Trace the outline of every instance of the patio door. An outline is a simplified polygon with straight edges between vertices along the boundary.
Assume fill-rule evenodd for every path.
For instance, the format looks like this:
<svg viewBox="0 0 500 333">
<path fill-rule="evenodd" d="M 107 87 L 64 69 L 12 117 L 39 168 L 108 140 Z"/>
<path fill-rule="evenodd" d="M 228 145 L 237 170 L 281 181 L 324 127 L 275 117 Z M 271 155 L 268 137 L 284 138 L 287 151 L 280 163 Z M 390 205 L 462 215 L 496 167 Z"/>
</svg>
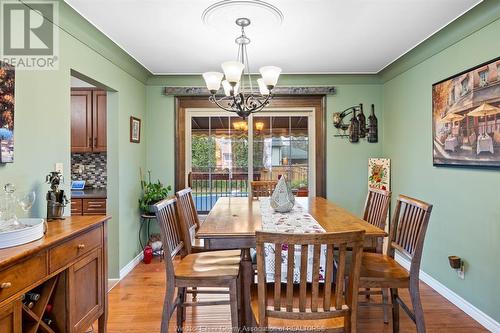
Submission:
<svg viewBox="0 0 500 333">
<path fill-rule="evenodd" d="M 219 197 L 234 196 L 248 196 L 251 180 L 276 180 L 285 175 L 296 195 L 308 196 L 309 193 L 315 193 L 315 145 L 314 112 L 310 110 L 279 110 L 260 112 L 245 120 L 214 109 L 187 109 L 185 123 L 185 171 L 186 183 L 192 187 L 197 209 L 200 213 L 208 213 Z"/>
</svg>

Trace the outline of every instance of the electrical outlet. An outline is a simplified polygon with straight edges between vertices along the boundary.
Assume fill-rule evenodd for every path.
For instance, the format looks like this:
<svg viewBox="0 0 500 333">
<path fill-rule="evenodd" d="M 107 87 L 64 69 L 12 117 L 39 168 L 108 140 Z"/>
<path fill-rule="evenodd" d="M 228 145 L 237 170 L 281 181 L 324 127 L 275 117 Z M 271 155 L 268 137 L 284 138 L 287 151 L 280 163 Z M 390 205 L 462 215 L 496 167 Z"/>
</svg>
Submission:
<svg viewBox="0 0 500 333">
<path fill-rule="evenodd" d="M 58 162 L 60 163 L 55 163 L 55 170 L 56 172 L 60 172 L 62 175 L 64 172 L 63 167 L 63 163 L 62 163 Z"/>
</svg>

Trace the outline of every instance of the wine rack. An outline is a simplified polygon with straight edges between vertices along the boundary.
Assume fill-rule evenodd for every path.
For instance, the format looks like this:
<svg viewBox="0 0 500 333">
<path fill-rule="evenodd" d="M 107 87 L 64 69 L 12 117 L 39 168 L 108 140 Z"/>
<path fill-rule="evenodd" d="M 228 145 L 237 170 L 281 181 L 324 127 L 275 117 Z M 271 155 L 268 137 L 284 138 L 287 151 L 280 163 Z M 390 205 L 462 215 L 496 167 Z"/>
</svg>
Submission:
<svg viewBox="0 0 500 333">
<path fill-rule="evenodd" d="M 43 321 L 47 306 L 54 297 L 57 284 L 60 276 L 57 275 L 40 286 L 35 289 L 40 296 L 31 309 L 24 303 L 22 307 L 23 316 L 23 322 L 22 329 L 23 333 L 36 333 L 40 332 L 45 333 L 58 333 L 58 330 L 49 326 L 44 320 Z"/>
</svg>

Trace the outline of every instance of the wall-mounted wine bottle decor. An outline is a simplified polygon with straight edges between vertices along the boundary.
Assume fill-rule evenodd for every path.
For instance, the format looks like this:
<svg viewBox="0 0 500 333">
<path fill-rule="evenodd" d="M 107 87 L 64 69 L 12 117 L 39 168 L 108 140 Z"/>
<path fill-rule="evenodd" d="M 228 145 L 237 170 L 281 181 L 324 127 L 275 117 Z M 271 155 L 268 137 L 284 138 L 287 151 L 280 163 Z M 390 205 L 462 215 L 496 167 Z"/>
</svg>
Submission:
<svg viewBox="0 0 500 333">
<path fill-rule="evenodd" d="M 378 142 L 378 121 L 375 115 L 375 108 L 373 103 L 371 106 L 371 113 L 369 116 L 367 121 L 363 111 L 363 105 L 361 102 L 359 105 L 355 105 L 348 108 L 341 112 L 333 112 L 333 121 L 334 127 L 338 129 L 338 133 L 334 137 L 339 137 L 348 138 L 351 143 L 357 143 L 361 139 L 366 138 L 368 142 L 373 143 Z M 352 115 L 348 123 L 344 122 L 344 120 L 348 115 Z"/>
</svg>

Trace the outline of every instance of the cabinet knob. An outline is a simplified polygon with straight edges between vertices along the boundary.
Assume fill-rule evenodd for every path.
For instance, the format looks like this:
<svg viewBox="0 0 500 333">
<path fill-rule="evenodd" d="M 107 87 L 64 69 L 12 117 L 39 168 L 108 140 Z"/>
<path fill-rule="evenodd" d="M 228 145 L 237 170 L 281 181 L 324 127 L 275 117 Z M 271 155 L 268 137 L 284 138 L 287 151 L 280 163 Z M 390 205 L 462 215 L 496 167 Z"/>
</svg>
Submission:
<svg viewBox="0 0 500 333">
<path fill-rule="evenodd" d="M 77 247 L 79 249 L 84 249 L 85 248 L 85 244 L 78 244 Z"/>
<path fill-rule="evenodd" d="M 13 285 L 9 282 L 5 282 L 0 284 L 0 289 L 6 289 L 11 287 Z"/>
</svg>

